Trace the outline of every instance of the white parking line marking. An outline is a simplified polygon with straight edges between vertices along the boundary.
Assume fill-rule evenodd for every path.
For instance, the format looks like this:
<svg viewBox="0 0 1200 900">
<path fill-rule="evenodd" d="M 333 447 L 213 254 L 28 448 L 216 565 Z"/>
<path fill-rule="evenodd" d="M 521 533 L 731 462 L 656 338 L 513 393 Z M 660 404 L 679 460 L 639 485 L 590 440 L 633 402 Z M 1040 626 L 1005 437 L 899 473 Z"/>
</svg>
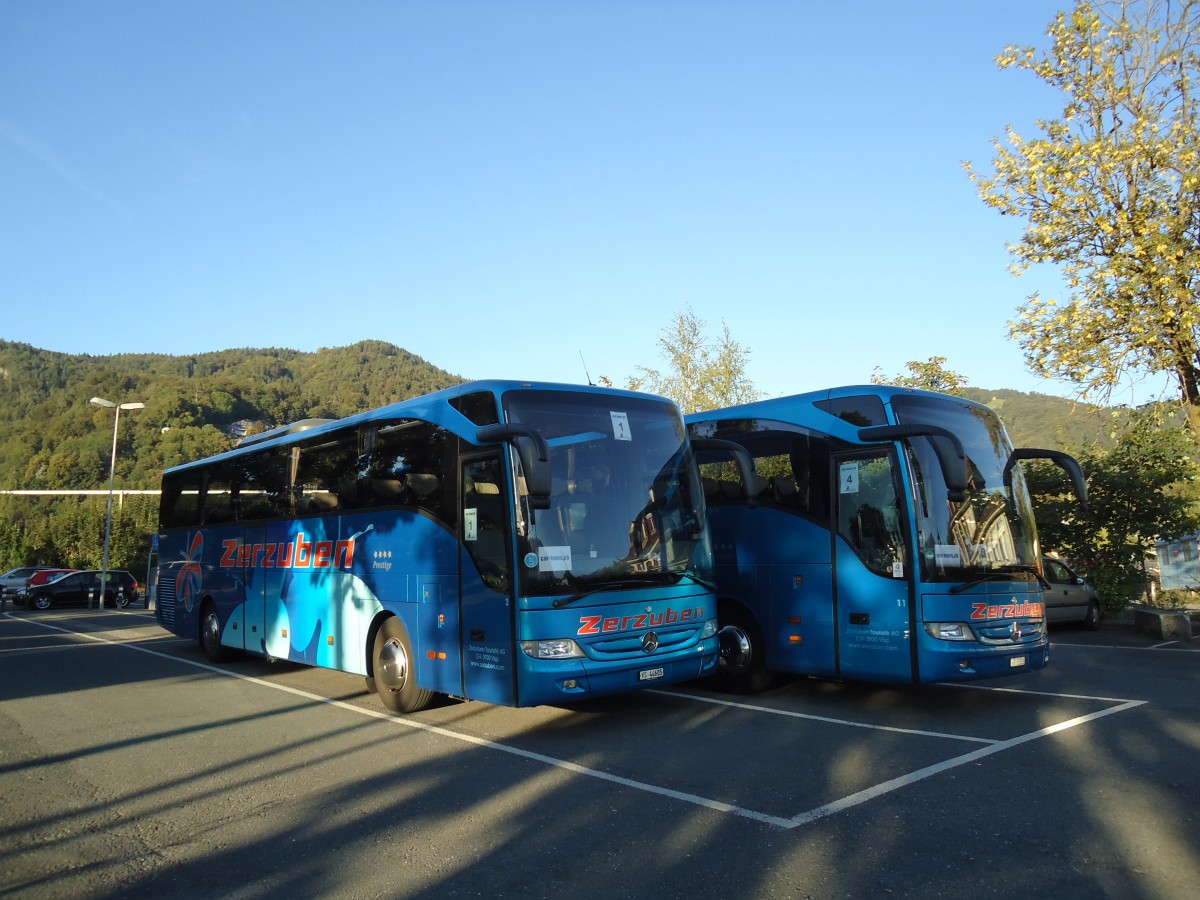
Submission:
<svg viewBox="0 0 1200 900">
<path fill-rule="evenodd" d="M 989 744 L 1000 743 L 996 740 L 970 736 L 879 725 L 772 708 L 758 705 L 726 700 L 678 691 L 654 689 L 647 692 L 668 696 L 685 698 L 714 705 L 719 705 L 775 715 L 816 721 L 831 724 L 911 735 Z"/>
<path fill-rule="evenodd" d="M 204 663 L 180 658 L 137 644 L 114 641 L 91 633 L 74 631 L 60 626 L 37 621 L 40 626 L 100 643 L 130 649 L 163 659 L 283 692 L 393 724 L 405 726 L 483 748 L 503 752 L 574 773 L 702 807 L 718 812 L 727 813 L 783 828 L 795 827 L 789 820 L 696 795 L 630 779 L 531 751 L 460 733 L 441 727 L 332 699 L 303 690 L 226 670 Z"/>
<path fill-rule="evenodd" d="M 222 669 L 212 665 L 169 655 L 139 644 L 116 641 L 100 636 L 38 621 L 32 624 L 95 642 L 130 649 L 167 660 L 287 693 L 382 721 L 413 728 L 486 749 L 499 751 L 574 773 L 702 807 L 717 812 L 727 813 L 784 829 L 799 827 L 853 807 L 957 767 L 1050 735 L 1143 705 L 1147 701 L 1084 697 L 958 683 L 952 686 L 994 691 L 1110 702 L 1117 705 L 1003 741 L 990 741 L 982 738 L 879 726 L 773 709 L 679 692 L 655 690 L 651 693 L 778 715 L 798 717 L 826 723 L 870 728 L 901 733 L 983 743 L 989 745 L 973 751 L 889 780 L 787 819 L 700 796 L 630 779 L 531 751 L 453 731 L 445 728 L 328 698 L 307 691 Z"/>
<path fill-rule="evenodd" d="M 1112 714 L 1142 705 L 1147 701 L 1127 701 L 1120 705 L 1082 716 L 1035 731 L 913 772 L 879 784 L 831 803 L 797 815 L 790 821 L 796 826 L 806 824 L 863 803 L 882 795 L 954 768 L 1011 748 L 1027 742 L 1087 723 Z"/>
</svg>

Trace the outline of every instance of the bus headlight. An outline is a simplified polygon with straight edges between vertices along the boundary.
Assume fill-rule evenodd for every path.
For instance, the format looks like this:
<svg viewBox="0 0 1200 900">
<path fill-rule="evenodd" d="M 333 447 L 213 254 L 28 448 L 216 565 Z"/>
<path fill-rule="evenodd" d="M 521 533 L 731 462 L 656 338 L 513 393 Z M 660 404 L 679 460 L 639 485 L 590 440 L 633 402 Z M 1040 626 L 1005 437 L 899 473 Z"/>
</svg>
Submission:
<svg viewBox="0 0 1200 900">
<path fill-rule="evenodd" d="M 935 639 L 951 641 L 975 641 L 975 635 L 966 623 L 944 622 L 924 623 L 925 631 Z"/>
<path fill-rule="evenodd" d="M 584 653 L 577 643 L 571 639 L 554 639 L 550 640 L 522 641 L 520 646 L 526 655 L 536 659 L 562 659 L 583 657 Z"/>
<path fill-rule="evenodd" d="M 702 640 L 715 636 L 718 631 L 718 619 L 710 619 L 705 622 L 699 635 L 699 639 Z"/>
</svg>

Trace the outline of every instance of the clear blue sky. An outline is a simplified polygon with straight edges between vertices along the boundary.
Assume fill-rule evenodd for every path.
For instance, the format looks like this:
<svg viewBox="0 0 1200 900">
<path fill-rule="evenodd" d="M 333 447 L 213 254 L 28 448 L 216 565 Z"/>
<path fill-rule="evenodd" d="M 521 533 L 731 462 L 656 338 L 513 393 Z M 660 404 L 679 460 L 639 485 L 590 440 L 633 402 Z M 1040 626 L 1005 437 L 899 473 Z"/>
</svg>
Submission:
<svg viewBox="0 0 1200 900">
<path fill-rule="evenodd" d="M 0 0 L 0 337 L 68 353 L 153 352 L 187 354 L 238 347 L 320 348 L 375 338 L 392 342 L 457 375 L 581 382 L 604 374 L 620 385 L 638 366 L 663 367 L 657 342 L 676 312 L 691 307 L 715 339 L 723 322 L 752 355 L 748 375 L 769 397 L 903 372 L 906 361 L 941 356 L 974 386 L 1070 395 L 1071 387 L 1029 375 L 1005 325 L 1028 292 L 1062 296 L 1054 272 L 1011 277 L 1006 245 L 1020 229 L 981 204 L 960 166 L 963 159 L 988 167 L 991 139 L 1011 123 L 1029 134 L 1035 117 L 1058 114 L 1061 101 L 1026 73 L 998 71 L 993 58 L 1009 43 L 1043 43 L 1046 25 L 1069 0 L 865 2 L 571 2 L 339 2 Z"/>
</svg>

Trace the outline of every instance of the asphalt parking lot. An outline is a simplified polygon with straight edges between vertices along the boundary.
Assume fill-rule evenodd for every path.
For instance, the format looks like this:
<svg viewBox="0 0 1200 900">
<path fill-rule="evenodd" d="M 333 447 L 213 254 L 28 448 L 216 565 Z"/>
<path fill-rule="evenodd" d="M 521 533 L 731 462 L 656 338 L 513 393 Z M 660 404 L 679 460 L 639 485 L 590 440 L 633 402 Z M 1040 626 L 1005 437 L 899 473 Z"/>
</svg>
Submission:
<svg viewBox="0 0 1200 900">
<path fill-rule="evenodd" d="M 968 686 L 886 687 L 790 679 L 753 698 L 720 694 L 696 683 L 576 706 L 516 710 L 451 700 L 408 718 L 389 717 L 356 677 L 249 658 L 213 668 L 192 644 L 161 631 L 144 612 L 19 612 L 0 619 L 0 795 L 0 890 L 32 896 L 161 894 L 260 897 L 291 889 L 311 896 L 596 896 L 613 897 L 946 895 L 1194 896 L 1200 884 L 1196 768 L 1200 737 L 1200 647 L 1147 640 L 1119 626 L 1052 633 L 1052 665 L 1041 672 Z"/>
</svg>

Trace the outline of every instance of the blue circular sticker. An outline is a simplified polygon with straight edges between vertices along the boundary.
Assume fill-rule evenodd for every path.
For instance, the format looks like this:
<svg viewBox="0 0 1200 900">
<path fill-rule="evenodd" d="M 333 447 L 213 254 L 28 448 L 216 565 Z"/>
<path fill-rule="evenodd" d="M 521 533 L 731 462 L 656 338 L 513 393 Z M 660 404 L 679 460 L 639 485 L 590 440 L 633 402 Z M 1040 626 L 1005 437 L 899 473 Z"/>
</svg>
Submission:
<svg viewBox="0 0 1200 900">
<path fill-rule="evenodd" d="M 537 554 L 533 552 L 530 552 L 525 555 L 524 561 L 527 568 L 536 568 L 538 563 L 538 558 Z"/>
</svg>

